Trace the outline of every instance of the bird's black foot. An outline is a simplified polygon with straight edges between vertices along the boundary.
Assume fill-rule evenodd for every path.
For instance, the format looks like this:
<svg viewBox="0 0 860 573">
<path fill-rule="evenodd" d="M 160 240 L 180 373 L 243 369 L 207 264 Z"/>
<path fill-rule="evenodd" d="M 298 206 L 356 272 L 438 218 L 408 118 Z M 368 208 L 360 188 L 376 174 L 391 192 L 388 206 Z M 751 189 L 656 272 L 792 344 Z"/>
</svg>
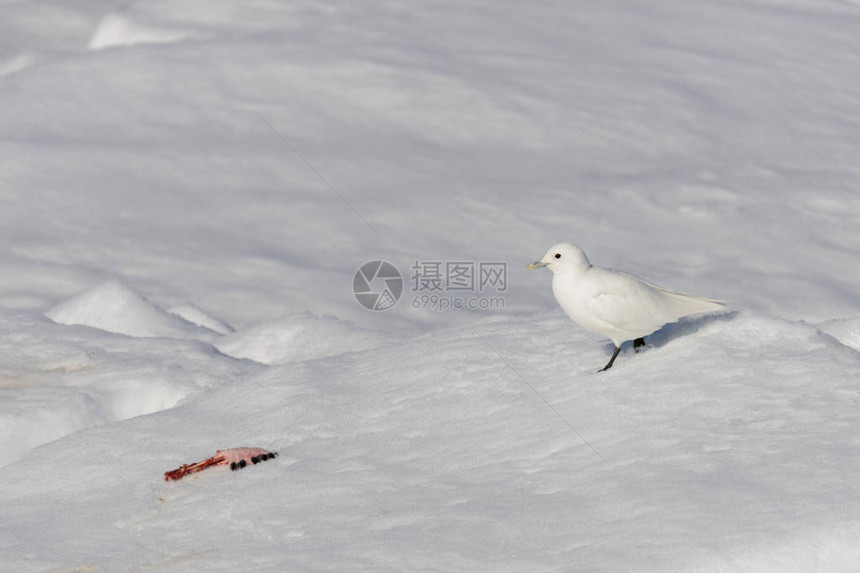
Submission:
<svg viewBox="0 0 860 573">
<path fill-rule="evenodd" d="M 607 370 L 611 368 L 615 360 L 618 355 L 620 350 L 620 346 L 616 346 L 612 355 L 612 356 L 607 364 L 601 369 L 597 372 L 602 372 Z"/>
<path fill-rule="evenodd" d="M 644 347 L 646 344 L 644 340 L 644 337 L 640 338 L 638 338 L 634 340 L 633 344 L 634 352 L 638 352 L 640 348 Z"/>
</svg>

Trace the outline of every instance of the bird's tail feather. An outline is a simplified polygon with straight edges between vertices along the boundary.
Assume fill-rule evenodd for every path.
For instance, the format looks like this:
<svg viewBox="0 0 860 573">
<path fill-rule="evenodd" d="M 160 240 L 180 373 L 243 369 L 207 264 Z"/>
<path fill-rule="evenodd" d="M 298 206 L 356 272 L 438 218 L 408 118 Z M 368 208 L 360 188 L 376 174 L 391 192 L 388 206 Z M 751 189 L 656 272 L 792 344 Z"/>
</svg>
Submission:
<svg viewBox="0 0 860 573">
<path fill-rule="evenodd" d="M 683 310 L 685 314 L 694 314 L 721 310 L 726 307 L 727 303 L 725 301 L 695 296 L 680 292 L 662 288 L 663 287 L 655 287 L 676 304 L 679 309 Z"/>
</svg>

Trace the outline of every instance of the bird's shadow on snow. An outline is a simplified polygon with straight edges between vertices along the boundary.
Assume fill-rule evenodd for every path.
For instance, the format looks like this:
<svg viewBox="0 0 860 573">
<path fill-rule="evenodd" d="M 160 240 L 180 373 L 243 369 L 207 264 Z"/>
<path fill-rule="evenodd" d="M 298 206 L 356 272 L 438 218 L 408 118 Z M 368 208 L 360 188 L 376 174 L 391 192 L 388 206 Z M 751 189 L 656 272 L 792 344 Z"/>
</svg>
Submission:
<svg viewBox="0 0 860 573">
<path fill-rule="evenodd" d="M 649 347 L 656 348 L 660 348 L 666 345 L 675 339 L 695 333 L 705 327 L 716 322 L 726 322 L 734 320 L 738 315 L 739 311 L 726 311 L 724 312 L 688 318 L 684 318 L 676 322 L 668 324 L 651 334 L 645 337 L 646 346 L 645 351 Z M 633 342 L 629 341 L 622 344 L 622 351 L 632 348 Z M 611 355 L 615 347 L 610 343 L 607 347 L 607 354 Z"/>
</svg>

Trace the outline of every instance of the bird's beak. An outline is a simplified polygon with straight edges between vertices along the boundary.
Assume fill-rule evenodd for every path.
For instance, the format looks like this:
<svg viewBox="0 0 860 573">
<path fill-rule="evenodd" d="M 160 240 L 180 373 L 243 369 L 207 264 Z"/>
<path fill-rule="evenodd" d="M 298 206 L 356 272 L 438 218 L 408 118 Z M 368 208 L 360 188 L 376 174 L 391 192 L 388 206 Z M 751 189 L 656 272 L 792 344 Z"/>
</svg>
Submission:
<svg viewBox="0 0 860 573">
<path fill-rule="evenodd" d="M 549 263 L 544 262 L 540 261 L 536 261 L 527 265 L 526 268 L 528 270 L 538 269 L 539 268 L 546 267 Z"/>
</svg>

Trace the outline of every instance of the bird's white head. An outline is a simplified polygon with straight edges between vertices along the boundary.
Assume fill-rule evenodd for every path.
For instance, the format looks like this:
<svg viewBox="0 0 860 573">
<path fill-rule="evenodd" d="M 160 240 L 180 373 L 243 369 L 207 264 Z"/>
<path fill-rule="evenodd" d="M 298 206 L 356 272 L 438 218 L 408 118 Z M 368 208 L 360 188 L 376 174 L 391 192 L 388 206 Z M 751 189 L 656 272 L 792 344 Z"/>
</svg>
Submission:
<svg viewBox="0 0 860 573">
<path fill-rule="evenodd" d="M 526 269 L 533 269 L 545 267 L 555 273 L 559 273 L 571 271 L 580 272 L 588 269 L 591 265 L 585 253 L 578 247 L 569 243 L 559 243 L 551 247 L 546 253 L 542 259 L 527 265 Z"/>
</svg>

